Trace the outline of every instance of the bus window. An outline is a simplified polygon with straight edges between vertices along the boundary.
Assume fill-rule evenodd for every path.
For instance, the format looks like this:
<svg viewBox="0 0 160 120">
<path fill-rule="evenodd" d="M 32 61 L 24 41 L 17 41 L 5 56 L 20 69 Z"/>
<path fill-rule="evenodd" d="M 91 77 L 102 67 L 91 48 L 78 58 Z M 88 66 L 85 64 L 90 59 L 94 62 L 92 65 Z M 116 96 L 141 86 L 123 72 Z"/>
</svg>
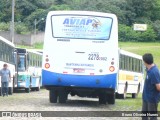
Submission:
<svg viewBox="0 0 160 120">
<path fill-rule="evenodd" d="M 111 32 L 113 19 L 109 17 L 90 16 L 82 15 L 81 14 L 81 18 L 79 15 L 53 15 L 51 16 L 52 22 L 52 28 L 53 38 L 60 38 L 81 39 L 101 40 L 109 40 Z"/>
<path fill-rule="evenodd" d="M 23 55 L 19 55 L 18 60 L 18 71 L 25 71 L 25 63 L 26 65 L 25 60 L 25 56 Z"/>
</svg>

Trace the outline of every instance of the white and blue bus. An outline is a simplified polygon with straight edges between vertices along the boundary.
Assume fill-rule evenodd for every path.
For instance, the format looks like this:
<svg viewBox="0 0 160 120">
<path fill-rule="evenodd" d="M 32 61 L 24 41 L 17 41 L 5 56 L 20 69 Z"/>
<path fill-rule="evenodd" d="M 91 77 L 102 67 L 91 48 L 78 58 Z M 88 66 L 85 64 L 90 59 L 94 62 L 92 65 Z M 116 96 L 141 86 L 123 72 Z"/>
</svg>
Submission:
<svg viewBox="0 0 160 120">
<path fill-rule="evenodd" d="M 119 98 L 125 99 L 127 95 L 127 94 L 131 94 L 132 98 L 136 98 L 140 92 L 142 92 L 144 81 L 144 67 L 142 57 L 143 56 L 135 54 L 121 49 L 119 49 L 119 66 L 117 82 L 116 93 L 116 97 Z"/>
<path fill-rule="evenodd" d="M 12 94 L 13 92 L 13 83 L 15 75 L 15 70 L 14 55 L 14 49 L 15 47 L 13 43 L 6 39 L 0 36 L 0 69 L 1 69 L 3 68 L 3 64 L 6 63 L 8 64 L 8 68 L 11 72 L 11 81 L 10 81 L 8 86 L 9 88 L 9 94 Z M 1 80 L 1 76 L 0 79 L 0 96 L 2 95 Z"/>
<path fill-rule="evenodd" d="M 14 82 L 14 89 L 21 89 L 21 88 L 25 89 L 25 91 L 29 93 L 31 89 L 32 90 L 36 90 L 39 91 L 42 84 L 41 77 L 41 73 L 42 57 L 42 53 L 40 53 L 34 50 L 19 48 L 15 48 L 15 53 L 16 69 L 16 78 Z"/>
<path fill-rule="evenodd" d="M 142 57 L 133 53 L 122 50 L 118 48 L 118 26 L 117 17 L 113 14 L 96 12 L 80 11 L 52 11 L 48 13 L 46 21 L 46 25 L 43 52 L 42 75 L 42 83 L 45 88 L 49 91 L 49 98 L 51 103 L 56 103 L 58 99 L 59 103 L 65 103 L 67 99 L 68 94 L 71 94 L 72 96 L 77 95 L 81 97 L 99 97 L 99 104 L 104 104 L 107 102 L 110 104 L 115 104 L 115 96 L 125 99 L 127 93 L 131 94 L 132 98 L 136 98 L 138 94 L 141 90 L 143 85 L 143 70 Z"/>
<path fill-rule="evenodd" d="M 75 95 L 82 97 L 99 97 L 99 103 L 104 105 L 107 101 L 110 105 L 115 103 L 115 93 L 117 82 L 119 58 L 118 55 L 118 26 L 117 19 L 116 15 L 107 13 L 94 12 L 82 11 L 52 11 L 48 13 L 46 21 L 46 25 L 44 42 L 43 51 L 42 76 L 42 85 L 50 91 L 50 102 L 56 103 L 58 99 L 60 103 L 65 103 L 67 99 L 68 94 Z"/>
</svg>

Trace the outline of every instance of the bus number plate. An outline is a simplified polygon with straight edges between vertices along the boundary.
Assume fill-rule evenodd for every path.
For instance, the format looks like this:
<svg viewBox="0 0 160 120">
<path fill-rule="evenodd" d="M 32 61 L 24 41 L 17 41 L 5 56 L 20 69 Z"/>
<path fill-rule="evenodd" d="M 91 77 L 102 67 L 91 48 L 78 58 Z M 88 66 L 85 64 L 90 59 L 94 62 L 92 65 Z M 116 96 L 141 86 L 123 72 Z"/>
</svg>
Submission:
<svg viewBox="0 0 160 120">
<path fill-rule="evenodd" d="M 79 68 L 74 68 L 73 71 L 75 73 L 84 73 L 85 71 L 85 69 Z"/>
</svg>

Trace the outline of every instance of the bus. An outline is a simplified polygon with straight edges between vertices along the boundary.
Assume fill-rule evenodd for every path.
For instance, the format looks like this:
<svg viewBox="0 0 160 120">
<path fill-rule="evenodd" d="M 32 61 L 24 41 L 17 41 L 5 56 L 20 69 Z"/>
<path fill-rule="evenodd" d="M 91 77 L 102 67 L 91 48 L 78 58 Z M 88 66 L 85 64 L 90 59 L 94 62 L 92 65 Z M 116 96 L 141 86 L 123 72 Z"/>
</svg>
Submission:
<svg viewBox="0 0 160 120">
<path fill-rule="evenodd" d="M 56 103 L 57 101 L 60 103 L 66 103 L 69 93 L 72 96 L 76 95 L 82 97 L 99 97 L 99 104 L 115 104 L 115 99 L 116 95 L 125 96 L 128 91 L 129 93 L 129 83 L 131 82 L 126 82 L 128 88 L 127 92 L 124 90 L 126 86 L 122 84 L 125 80 L 128 81 L 127 79 L 123 80 L 123 75 L 120 75 L 124 69 L 119 69 L 120 56 L 124 53 L 118 47 L 118 23 L 116 15 L 108 13 L 85 11 L 50 11 L 47 16 L 46 23 L 44 42 L 43 50 L 42 75 L 42 84 L 49 92 L 49 99 L 51 103 Z"/>
<path fill-rule="evenodd" d="M 15 47 L 13 43 L 6 39 L 1 36 L 0 37 L 0 69 L 1 69 L 3 68 L 3 64 L 6 63 L 8 64 L 8 68 L 11 72 L 11 82 L 10 80 L 8 87 L 9 87 L 8 91 L 10 95 L 11 94 L 13 93 L 13 83 L 15 75 L 15 71 L 14 56 L 13 58 L 14 54 L 14 47 Z M 1 76 L 0 79 L 0 97 L 2 94 L 1 80 Z"/>
<path fill-rule="evenodd" d="M 16 78 L 14 84 L 14 89 L 26 89 L 24 90 L 28 93 L 31 91 L 29 90 L 34 90 L 39 91 L 41 86 L 42 86 L 41 75 L 42 56 L 42 53 L 37 52 L 33 50 L 20 48 L 15 48 L 16 68 Z"/>
<path fill-rule="evenodd" d="M 118 24 L 116 15 L 107 13 L 94 12 L 84 11 L 52 11 L 48 13 L 46 21 L 45 38 L 44 37 L 42 72 L 42 85 L 50 91 L 49 98 L 51 102 L 55 103 L 58 99 L 60 103 L 65 103 L 67 99 L 68 94 L 75 95 L 82 97 L 99 97 L 99 103 L 103 104 L 107 102 L 110 104 L 115 104 L 115 93 L 117 77 L 118 65 L 118 28 Z"/>
<path fill-rule="evenodd" d="M 119 70 L 118 72 L 119 76 L 117 82 L 116 97 L 119 98 L 125 99 L 127 94 L 131 94 L 132 98 L 136 98 L 140 92 L 142 92 L 144 81 L 144 67 L 143 63 L 142 56 L 136 54 L 120 49 L 119 50 Z"/>
</svg>

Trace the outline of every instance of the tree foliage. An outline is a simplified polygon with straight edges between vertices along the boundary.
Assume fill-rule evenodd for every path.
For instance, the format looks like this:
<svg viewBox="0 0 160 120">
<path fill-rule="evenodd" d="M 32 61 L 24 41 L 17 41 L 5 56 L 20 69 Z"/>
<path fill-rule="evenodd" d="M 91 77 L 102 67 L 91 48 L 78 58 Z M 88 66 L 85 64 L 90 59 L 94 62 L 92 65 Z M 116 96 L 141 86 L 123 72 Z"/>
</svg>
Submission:
<svg viewBox="0 0 160 120">
<path fill-rule="evenodd" d="M 128 26 L 121 24 L 119 24 L 119 41 L 125 41 L 140 42 L 155 42 L 156 38 L 156 34 L 154 30 L 151 25 L 148 25 L 147 31 L 135 31 L 134 32 L 133 27 Z"/>
<path fill-rule="evenodd" d="M 45 21 L 41 20 L 41 18 L 46 18 L 48 12 L 54 10 L 54 11 L 59 10 L 76 10 L 95 11 L 111 13 L 113 13 L 117 15 L 119 22 L 119 36 L 120 40 L 124 41 L 128 40 L 137 41 L 143 41 L 139 39 L 141 38 L 139 37 L 144 38 L 144 34 L 145 35 L 149 37 L 144 40 L 152 39 L 148 36 L 153 37 L 152 41 L 159 40 L 160 40 L 160 28 L 159 24 L 160 16 L 160 1 L 158 0 L 15 0 L 15 22 L 20 22 L 23 29 L 22 31 L 33 31 L 35 22 L 34 24 L 35 18 L 38 22 L 39 21 L 36 27 L 38 30 L 42 30 L 42 32 L 45 28 Z M 1 22 L 0 26 L 3 26 L 3 24 L 7 24 L 5 28 L 3 29 L 9 30 L 9 24 L 11 20 L 12 8 L 12 1 L 10 0 L 0 0 L 0 22 Z M 149 26 L 147 31 L 143 33 L 141 33 L 133 31 L 132 27 L 134 23 L 146 24 Z M 17 27 L 16 30 L 20 32 L 22 30 L 17 30 L 21 28 L 21 27 Z M 153 34 L 146 34 L 150 32 Z M 2 28 L 3 27 L 0 27 L 1 30 Z"/>
</svg>

